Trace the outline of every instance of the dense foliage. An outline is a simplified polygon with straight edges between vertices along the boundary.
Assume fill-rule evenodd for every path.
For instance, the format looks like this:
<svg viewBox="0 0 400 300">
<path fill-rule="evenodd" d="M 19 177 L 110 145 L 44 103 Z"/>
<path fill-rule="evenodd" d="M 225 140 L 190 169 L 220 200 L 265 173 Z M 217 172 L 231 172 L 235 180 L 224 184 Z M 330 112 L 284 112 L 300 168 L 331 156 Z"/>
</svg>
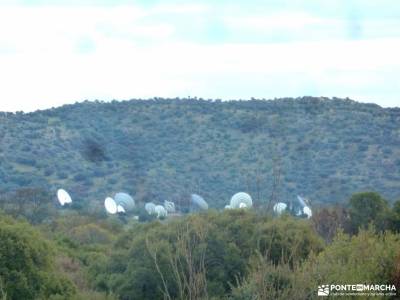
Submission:
<svg viewBox="0 0 400 300">
<path fill-rule="evenodd" d="M 316 292 L 316 286 L 324 284 L 349 284 L 366 283 L 395 284 L 398 290 L 400 271 L 400 236 L 392 233 L 376 234 L 373 230 L 362 231 L 356 236 L 351 237 L 347 234 L 339 233 L 332 243 L 317 255 L 310 256 L 304 263 L 291 266 L 284 261 L 278 265 L 274 265 L 263 257 L 258 258 L 253 265 L 252 270 L 248 275 L 232 292 L 232 299 L 242 300 L 247 299 L 251 300 L 278 299 L 296 299 L 300 300 L 317 299 Z M 344 299 L 354 299 L 354 296 L 345 296 Z"/>
<path fill-rule="evenodd" d="M 87 102 L 26 114 L 0 114 L 0 187 L 5 198 L 14 196 L 15 191 L 22 187 L 43 188 L 52 195 L 60 185 L 72 193 L 76 207 L 83 207 L 89 211 L 100 210 L 101 200 L 119 190 L 130 192 L 140 201 L 169 199 L 178 202 L 186 202 L 188 193 L 196 192 L 204 196 L 213 207 L 223 207 L 233 193 L 242 190 L 250 192 L 258 204 L 262 204 L 271 198 L 272 192 L 277 199 L 288 200 L 299 194 L 307 196 L 316 203 L 341 202 L 355 192 L 374 189 L 390 201 L 400 197 L 400 131 L 400 109 L 384 109 L 374 104 L 362 104 L 347 100 L 304 97 L 296 99 L 234 101 L 229 102 L 188 99 L 160 99 L 105 103 Z"/>
<path fill-rule="evenodd" d="M 36 219 L 29 220 L 35 225 L 0 214 L 0 299 L 76 299 L 123 300 L 148 299 L 315 299 L 318 285 L 330 283 L 339 284 L 375 283 L 400 285 L 400 227 L 399 200 L 391 206 L 378 193 L 355 193 L 344 206 L 325 207 L 314 211 L 314 216 L 311 220 L 296 218 L 285 214 L 279 217 L 267 214 L 263 211 L 238 209 L 221 212 L 211 211 L 163 220 L 154 220 L 142 223 L 130 218 L 124 219 L 114 216 L 106 218 L 84 215 L 80 211 L 66 210 L 38 223 Z M 386 213 L 377 213 L 373 210 L 380 210 Z"/>
<path fill-rule="evenodd" d="M 285 219 L 272 220 L 246 211 L 232 211 L 221 214 L 214 212 L 206 214 L 194 215 L 165 224 L 155 223 L 137 227 L 122 235 L 107 263 L 101 262 L 92 270 L 97 286 L 117 294 L 123 299 L 161 299 L 164 293 L 168 294 L 172 299 L 196 299 L 204 297 L 222 297 L 230 291 L 230 283 L 234 283 L 236 278 L 247 274 L 248 268 L 248 261 L 257 253 L 263 253 L 271 260 L 277 263 L 284 257 L 289 257 L 293 260 L 305 259 L 311 252 L 317 253 L 323 248 L 323 244 L 311 227 L 299 220 Z M 163 281 L 168 288 L 164 290 Z"/>
<path fill-rule="evenodd" d="M 54 251 L 49 242 L 44 239 L 41 234 L 26 223 L 16 222 L 9 217 L 0 216 L 0 285 L 3 295 L 7 299 L 48 299 L 54 296 L 60 296 L 56 299 L 68 299 L 75 294 L 75 289 L 71 282 L 64 278 L 54 270 Z"/>
</svg>

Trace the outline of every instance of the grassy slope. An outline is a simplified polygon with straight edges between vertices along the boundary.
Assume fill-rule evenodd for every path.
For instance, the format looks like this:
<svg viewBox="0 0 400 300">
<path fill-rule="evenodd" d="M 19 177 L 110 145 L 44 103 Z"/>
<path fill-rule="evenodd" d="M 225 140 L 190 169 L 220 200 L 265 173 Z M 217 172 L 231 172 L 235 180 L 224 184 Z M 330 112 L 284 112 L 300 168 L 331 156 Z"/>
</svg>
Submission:
<svg viewBox="0 0 400 300">
<path fill-rule="evenodd" d="M 283 201 L 300 193 L 317 202 L 340 202 L 356 191 L 375 190 L 392 200 L 400 198 L 400 109 L 384 109 L 376 105 L 357 103 L 351 100 L 308 98 L 269 101 L 238 101 L 232 102 L 185 100 L 162 100 L 101 103 L 87 102 L 28 114 L 0 115 L 0 189 L 11 191 L 23 186 L 42 186 L 53 191 L 61 186 L 71 191 L 75 199 L 87 204 L 101 205 L 102 199 L 116 191 L 124 190 L 136 195 L 137 199 L 145 201 L 169 199 L 183 202 L 189 192 L 201 193 L 215 207 L 222 207 L 234 192 L 248 190 L 260 204 L 270 197 L 273 178 L 273 165 L 281 167 L 282 174 L 277 197 Z"/>
</svg>

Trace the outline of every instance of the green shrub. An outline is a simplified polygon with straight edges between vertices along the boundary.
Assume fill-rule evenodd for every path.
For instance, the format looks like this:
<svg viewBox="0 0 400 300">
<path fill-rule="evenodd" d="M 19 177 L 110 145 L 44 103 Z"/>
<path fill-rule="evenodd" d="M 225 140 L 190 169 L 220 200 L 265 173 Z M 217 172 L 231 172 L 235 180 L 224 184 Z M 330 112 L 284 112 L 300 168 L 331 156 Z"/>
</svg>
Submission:
<svg viewBox="0 0 400 300">
<path fill-rule="evenodd" d="M 38 299 L 42 298 L 46 299 L 53 295 L 62 295 L 67 298 L 75 293 L 75 288 L 69 281 L 62 277 L 54 271 L 53 250 L 52 245 L 36 230 L 26 223 L 16 222 L 9 218 L 0 215 L 0 278 L 2 282 L 2 288 L 7 295 L 7 299 Z"/>
<path fill-rule="evenodd" d="M 373 192 L 364 192 L 360 193 L 353 194 L 349 201 L 349 213 L 352 230 L 353 233 L 355 233 L 361 228 L 366 229 L 371 222 L 376 228 L 376 229 L 381 231 L 389 228 L 388 220 L 389 210 L 388 202 L 384 199 L 377 193 Z"/>
<path fill-rule="evenodd" d="M 237 286 L 233 288 L 230 299 L 249 299 L 253 300 L 276 299 L 294 299 L 303 300 L 316 298 L 318 285 L 325 284 L 397 284 L 400 277 L 400 236 L 389 232 L 377 234 L 373 227 L 366 230 L 361 230 L 358 235 L 352 236 L 340 232 L 331 244 L 318 254 L 312 254 L 306 260 L 292 264 L 284 262 L 275 265 L 265 256 L 258 256 L 250 265 L 251 270 L 246 277 L 238 282 Z"/>
</svg>

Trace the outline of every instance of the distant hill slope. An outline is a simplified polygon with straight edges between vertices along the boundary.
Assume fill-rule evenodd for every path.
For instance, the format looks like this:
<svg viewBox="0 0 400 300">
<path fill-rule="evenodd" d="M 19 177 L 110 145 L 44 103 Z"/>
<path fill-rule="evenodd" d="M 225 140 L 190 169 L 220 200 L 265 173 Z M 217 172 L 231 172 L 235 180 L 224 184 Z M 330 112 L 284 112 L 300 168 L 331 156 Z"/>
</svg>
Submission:
<svg viewBox="0 0 400 300">
<path fill-rule="evenodd" d="M 243 190 L 250 192 L 258 203 L 266 202 L 274 189 L 278 199 L 285 200 L 301 194 L 316 202 L 338 202 L 346 200 L 354 191 L 376 190 L 390 200 L 400 199 L 400 108 L 384 109 L 374 104 L 362 104 L 349 100 L 304 97 L 296 99 L 233 101 L 229 102 L 182 99 L 135 100 L 109 103 L 87 102 L 26 114 L 0 114 L 0 189 L 4 192 L 28 186 L 39 186 L 53 190 L 64 186 L 82 205 L 99 204 L 106 196 L 122 190 L 132 193 L 139 200 L 177 200 L 192 192 L 202 194 L 213 207 L 222 207 L 235 192 Z M 273 189 L 273 181 L 280 172 L 280 183 Z"/>
</svg>

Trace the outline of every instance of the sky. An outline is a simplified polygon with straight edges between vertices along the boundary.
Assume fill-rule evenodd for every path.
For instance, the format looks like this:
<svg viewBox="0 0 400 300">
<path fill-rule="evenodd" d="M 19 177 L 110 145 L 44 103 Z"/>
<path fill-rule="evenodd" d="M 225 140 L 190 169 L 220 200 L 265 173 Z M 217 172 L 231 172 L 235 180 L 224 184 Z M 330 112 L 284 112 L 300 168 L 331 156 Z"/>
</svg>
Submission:
<svg viewBox="0 0 400 300">
<path fill-rule="evenodd" d="M 357 101 L 375 103 L 385 107 L 400 107 L 400 0 L 275 0 L 243 0 L 165 1 L 147 0 L 139 1 L 117 0 L 0 0 L 0 111 L 34 111 L 87 100 L 123 100 L 135 98 L 174 97 L 192 97 L 229 100 L 237 99 L 315 96 L 351 98 Z"/>
</svg>

